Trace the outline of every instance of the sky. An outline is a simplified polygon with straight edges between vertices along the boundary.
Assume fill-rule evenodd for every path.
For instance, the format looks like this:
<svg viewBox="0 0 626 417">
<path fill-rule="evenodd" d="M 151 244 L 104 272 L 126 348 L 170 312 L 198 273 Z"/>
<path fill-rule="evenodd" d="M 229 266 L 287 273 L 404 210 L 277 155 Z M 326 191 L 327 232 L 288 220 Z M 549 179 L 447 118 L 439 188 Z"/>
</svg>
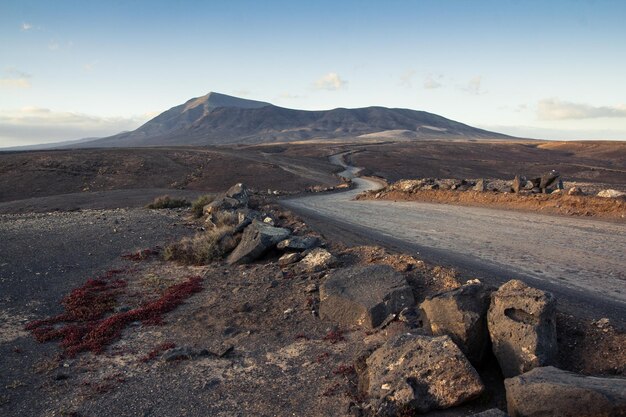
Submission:
<svg viewBox="0 0 626 417">
<path fill-rule="evenodd" d="M 53 1 L 1 0 L 0 5 L 0 146 L 13 146 L 110 135 L 135 128 L 165 110 L 211 91 L 269 102 L 283 107 L 306 109 L 377 106 L 408 108 L 435 113 L 467 124 L 517 136 L 551 139 L 626 139 L 626 0 L 574 0 L 528 1 L 495 0 L 275 1 L 107 0 Z"/>
</svg>

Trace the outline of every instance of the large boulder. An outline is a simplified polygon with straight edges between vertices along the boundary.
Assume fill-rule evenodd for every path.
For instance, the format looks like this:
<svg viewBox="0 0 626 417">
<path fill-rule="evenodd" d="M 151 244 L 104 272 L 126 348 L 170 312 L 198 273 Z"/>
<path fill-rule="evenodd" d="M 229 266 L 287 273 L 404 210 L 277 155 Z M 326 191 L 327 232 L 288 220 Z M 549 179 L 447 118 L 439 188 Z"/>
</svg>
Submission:
<svg viewBox="0 0 626 417">
<path fill-rule="evenodd" d="M 370 328 L 374 328 L 378 326 L 391 314 L 397 313 L 406 307 L 412 307 L 415 303 L 411 288 L 407 284 L 405 278 L 391 267 L 384 265 L 369 265 L 371 266 L 352 267 L 335 270 L 320 288 L 320 317 L 344 325 L 358 325 Z"/>
<path fill-rule="evenodd" d="M 505 377 L 513 377 L 537 367 L 555 364 L 557 353 L 556 322 L 556 300 L 551 293 L 546 292 L 530 287 L 518 280 L 512 280 L 502 285 L 491 297 L 491 303 L 488 313 L 488 328 L 492 344 L 492 348 Z"/>
<path fill-rule="evenodd" d="M 331 253 L 325 249 L 321 248 L 316 248 L 311 250 L 306 253 L 304 257 L 298 264 L 298 268 L 303 271 L 311 273 L 315 272 L 319 272 L 327 269 L 335 265 L 337 261 L 335 257 Z"/>
<path fill-rule="evenodd" d="M 514 178 L 512 186 L 512 191 L 515 193 L 519 193 L 521 188 L 523 188 L 526 182 L 526 181 L 525 177 L 522 177 L 518 175 L 517 174 Z"/>
<path fill-rule="evenodd" d="M 489 348 L 489 336 L 487 326 L 487 313 L 489 308 L 491 291 L 478 281 L 474 281 L 456 289 L 427 298 L 420 306 L 426 315 L 427 323 L 434 335 L 449 335 L 473 364 L 481 363 Z"/>
<path fill-rule="evenodd" d="M 277 248 L 283 250 L 299 251 L 303 251 L 317 247 L 321 245 L 320 239 L 314 236 L 290 236 L 289 238 L 282 241 L 278 243 Z"/>
<path fill-rule="evenodd" d="M 247 205 L 249 201 L 250 191 L 245 185 L 241 183 L 237 183 L 227 190 L 225 194 L 226 197 L 234 199 L 238 201 L 243 205 Z"/>
<path fill-rule="evenodd" d="M 539 188 L 545 193 L 548 188 L 556 184 L 560 177 L 560 174 L 555 170 L 551 170 L 551 171 L 542 175 L 540 181 Z"/>
<path fill-rule="evenodd" d="M 409 334 L 402 334 L 390 340 L 370 355 L 366 361 L 366 370 L 361 376 L 360 386 L 365 389 L 370 398 L 376 414 L 386 416 L 397 415 L 399 411 L 423 412 L 457 406 L 482 394 L 485 388 L 477 373 L 453 341 L 447 336 L 433 337 Z"/>
<path fill-rule="evenodd" d="M 242 264 L 251 262 L 259 258 L 278 243 L 290 235 L 290 230 L 271 226 L 258 221 L 254 220 L 250 225 L 246 227 L 243 233 L 239 244 L 227 258 L 228 264 Z"/>
<path fill-rule="evenodd" d="M 552 367 L 540 367 L 522 375 L 505 380 L 508 413 L 513 417 L 527 417 L 560 416 L 565 417 L 626 416 L 626 378 L 604 378 L 584 376 Z"/>
</svg>

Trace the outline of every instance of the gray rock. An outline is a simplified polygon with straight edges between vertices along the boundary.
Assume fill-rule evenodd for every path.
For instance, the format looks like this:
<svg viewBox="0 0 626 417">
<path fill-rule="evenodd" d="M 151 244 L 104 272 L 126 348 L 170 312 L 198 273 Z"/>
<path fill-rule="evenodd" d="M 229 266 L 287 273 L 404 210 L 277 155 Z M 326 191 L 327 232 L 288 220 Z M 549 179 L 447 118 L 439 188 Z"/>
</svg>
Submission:
<svg viewBox="0 0 626 417">
<path fill-rule="evenodd" d="M 298 266 L 300 269 L 306 272 L 319 272 L 327 269 L 335 265 L 337 261 L 335 257 L 329 252 L 325 249 L 321 248 L 316 248 L 309 251 L 299 263 Z"/>
<path fill-rule="evenodd" d="M 486 191 L 486 181 L 483 179 L 479 179 L 473 189 L 475 190 L 473 191 L 484 192 Z"/>
<path fill-rule="evenodd" d="M 252 262 L 260 257 L 279 242 L 289 236 L 291 232 L 287 229 L 270 226 L 255 220 L 244 230 L 240 243 L 227 258 L 228 264 L 242 264 Z"/>
<path fill-rule="evenodd" d="M 508 417 L 508 414 L 507 414 L 501 410 L 496 408 L 493 408 L 488 410 L 475 414 L 469 417 Z"/>
<path fill-rule="evenodd" d="M 179 347 L 168 350 L 164 353 L 162 357 L 163 360 L 169 362 L 169 361 L 184 360 L 188 360 L 193 358 L 194 354 L 191 348 L 185 347 Z"/>
<path fill-rule="evenodd" d="M 626 416 L 626 378 L 604 378 L 583 376 L 551 367 L 541 367 L 519 376 L 505 380 L 508 413 L 513 417 L 521 416 L 528 417 L 551 416 L 592 417 L 599 416 Z"/>
<path fill-rule="evenodd" d="M 213 201 L 207 205 L 203 207 L 204 214 L 209 216 L 217 212 L 222 211 L 232 211 L 245 206 L 238 200 L 233 198 L 222 196 L 223 197 L 218 197 Z"/>
<path fill-rule="evenodd" d="M 366 390 L 371 399 L 376 415 L 392 416 L 401 411 L 415 411 L 423 413 L 436 409 L 442 409 L 457 406 L 482 394 L 485 389 L 477 373 L 456 345 L 448 336 L 432 337 L 407 334 L 402 334 L 392 339 L 371 354 L 366 361 L 367 367 L 359 385 Z"/>
<path fill-rule="evenodd" d="M 560 174 L 555 170 L 551 170 L 550 172 L 542 175 L 540 181 L 539 188 L 544 192 L 550 187 L 555 184 L 556 184 L 558 179 L 560 178 Z"/>
<path fill-rule="evenodd" d="M 489 335 L 487 327 L 487 314 L 489 307 L 491 291 L 485 288 L 481 282 L 473 282 L 457 289 L 436 295 L 424 301 L 419 307 L 424 311 L 431 330 L 435 335 L 449 335 L 473 364 L 481 363 L 489 347 Z"/>
<path fill-rule="evenodd" d="M 582 190 L 578 187 L 572 187 L 568 190 L 567 194 L 569 195 L 573 195 L 575 196 L 577 195 L 581 195 L 583 194 Z"/>
<path fill-rule="evenodd" d="M 492 348 L 505 377 L 512 377 L 526 372 L 536 367 L 551 365 L 555 363 L 557 355 L 556 320 L 556 300 L 551 293 L 545 292 L 528 286 L 519 280 L 512 280 L 502 285 L 491 297 L 491 303 L 488 313 L 488 328 L 492 343 Z"/>
<path fill-rule="evenodd" d="M 312 236 L 292 236 L 278 243 L 277 248 L 283 250 L 288 250 L 303 251 L 314 248 L 319 246 L 321 242 L 319 238 Z"/>
<path fill-rule="evenodd" d="M 526 183 L 526 179 L 525 178 L 518 175 L 517 174 L 514 178 L 512 186 L 512 191 L 515 193 L 519 193 L 520 189 L 523 188 L 525 183 Z"/>
<path fill-rule="evenodd" d="M 301 255 L 298 253 L 288 253 L 281 256 L 278 261 L 279 266 L 283 267 L 297 262 L 301 259 Z"/>
<path fill-rule="evenodd" d="M 247 205 L 249 201 L 250 191 L 245 185 L 241 183 L 237 183 L 226 191 L 225 197 L 234 199 L 238 201 L 243 205 Z"/>
<path fill-rule="evenodd" d="M 391 267 L 384 265 L 373 265 L 362 267 L 352 267 L 335 270 L 325 282 L 320 286 L 320 317 L 344 325 L 358 325 L 373 329 L 378 326 L 391 314 L 400 312 L 404 308 L 415 304 L 411 289 L 407 284 L 405 278 Z"/>
</svg>

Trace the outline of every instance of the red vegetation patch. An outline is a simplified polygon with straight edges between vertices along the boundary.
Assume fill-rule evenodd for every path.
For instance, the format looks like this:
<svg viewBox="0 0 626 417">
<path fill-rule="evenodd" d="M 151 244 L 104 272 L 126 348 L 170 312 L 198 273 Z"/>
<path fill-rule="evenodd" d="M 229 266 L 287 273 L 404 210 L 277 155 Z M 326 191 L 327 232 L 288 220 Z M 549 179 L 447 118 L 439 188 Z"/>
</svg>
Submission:
<svg viewBox="0 0 626 417">
<path fill-rule="evenodd" d="M 330 330 L 323 338 L 323 340 L 330 342 L 331 344 L 335 344 L 341 341 L 344 341 L 345 339 L 343 335 L 343 331 L 339 330 Z"/>
<path fill-rule="evenodd" d="M 106 346 L 119 338 L 123 329 L 131 323 L 139 320 L 145 325 L 157 325 L 163 323 L 163 314 L 172 311 L 191 295 L 202 290 L 201 277 L 195 275 L 184 282 L 172 286 L 165 290 L 162 296 L 156 300 L 149 302 L 138 308 L 128 311 L 115 314 L 105 318 L 104 314 L 112 310 L 115 297 L 113 290 L 117 290 L 121 285 L 120 281 L 115 281 L 109 285 L 105 281 L 90 280 L 82 287 L 72 292 L 63 302 L 67 312 L 55 317 L 30 323 L 26 326 L 27 330 L 31 330 L 37 341 L 42 342 L 61 338 L 61 346 L 70 357 L 84 351 L 90 351 L 97 354 L 102 352 Z M 52 327 L 52 325 L 63 322 L 67 324 L 61 327 Z M 90 310 L 92 303 L 96 306 Z M 72 302 L 66 302 L 69 298 Z"/>
<path fill-rule="evenodd" d="M 166 342 L 156 347 L 145 356 L 141 358 L 141 362 L 148 362 L 155 359 L 158 356 L 162 353 L 170 349 L 176 348 L 176 344 L 172 342 Z"/>
<path fill-rule="evenodd" d="M 353 365 L 339 365 L 337 368 L 332 371 L 333 375 L 338 375 L 347 377 L 356 373 L 356 371 Z"/>
</svg>

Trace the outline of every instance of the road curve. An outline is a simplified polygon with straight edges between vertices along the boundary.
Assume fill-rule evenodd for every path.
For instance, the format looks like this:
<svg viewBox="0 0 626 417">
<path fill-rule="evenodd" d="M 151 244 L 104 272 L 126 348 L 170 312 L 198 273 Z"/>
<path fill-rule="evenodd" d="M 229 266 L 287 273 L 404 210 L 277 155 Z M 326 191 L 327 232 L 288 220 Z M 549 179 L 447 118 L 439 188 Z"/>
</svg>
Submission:
<svg viewBox="0 0 626 417">
<path fill-rule="evenodd" d="M 360 237 L 378 236 L 377 242 L 396 242 L 395 248 L 416 250 L 425 259 L 453 266 L 459 266 L 468 271 L 480 271 L 499 276 L 500 282 L 512 278 L 522 278 L 546 289 L 578 299 L 593 299 L 597 312 L 610 311 L 610 315 L 624 321 L 626 310 L 626 225 L 601 221 L 491 209 L 415 202 L 357 201 L 352 199 L 360 192 L 381 187 L 376 182 L 363 178 L 354 178 L 356 188 L 347 192 L 309 196 L 283 201 L 284 205 L 301 214 L 317 218 L 318 224 L 333 223 L 346 233 L 357 229 Z M 576 304 L 577 308 L 587 308 L 584 302 Z"/>
</svg>

